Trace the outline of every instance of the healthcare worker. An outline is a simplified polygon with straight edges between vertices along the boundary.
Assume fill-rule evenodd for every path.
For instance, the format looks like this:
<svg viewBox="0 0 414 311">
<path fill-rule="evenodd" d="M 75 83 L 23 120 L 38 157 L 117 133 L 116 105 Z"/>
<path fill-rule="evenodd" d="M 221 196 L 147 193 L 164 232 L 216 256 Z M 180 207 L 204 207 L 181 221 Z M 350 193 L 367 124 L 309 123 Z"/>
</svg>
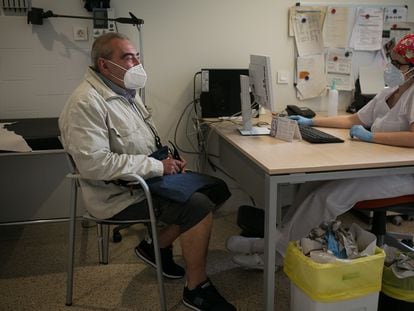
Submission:
<svg viewBox="0 0 414 311">
<path fill-rule="evenodd" d="M 374 97 L 367 105 L 354 114 L 329 117 L 318 117 L 311 119 L 296 115 L 290 117 L 300 124 L 323 127 L 350 128 L 350 135 L 353 139 L 371 143 L 414 148 L 414 34 L 408 34 L 398 41 L 390 55 L 390 62 L 385 66 L 384 75 L 384 81 L 389 86 Z M 284 256 L 289 241 L 299 239 L 308 235 L 311 229 L 319 226 L 321 222 L 333 219 L 351 209 L 357 201 L 394 197 L 414 193 L 414 176 L 410 174 L 360 178 L 303 184 L 300 189 L 291 207 L 284 218 L 282 228 L 278 231 L 276 243 L 277 257 Z M 234 257 L 234 261 L 240 265 L 255 268 L 263 268 L 263 243 L 262 239 L 243 238 L 239 236 L 233 236 L 227 242 L 227 248 L 233 252 L 241 253 Z"/>
</svg>

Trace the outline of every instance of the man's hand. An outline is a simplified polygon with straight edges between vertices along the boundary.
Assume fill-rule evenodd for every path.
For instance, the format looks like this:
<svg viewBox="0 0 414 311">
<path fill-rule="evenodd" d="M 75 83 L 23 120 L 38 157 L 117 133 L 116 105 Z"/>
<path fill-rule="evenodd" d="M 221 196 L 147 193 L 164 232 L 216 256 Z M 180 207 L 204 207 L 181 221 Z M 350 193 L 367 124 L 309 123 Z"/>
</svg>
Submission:
<svg viewBox="0 0 414 311">
<path fill-rule="evenodd" d="M 373 133 L 364 128 L 362 125 L 353 125 L 350 130 L 350 134 L 351 138 L 354 138 L 355 137 L 363 141 L 368 142 L 372 142 L 373 140 Z"/>
<path fill-rule="evenodd" d="M 183 171 L 187 163 L 185 160 L 177 160 L 169 156 L 167 159 L 163 160 L 162 161 L 164 169 L 164 175 L 170 175 L 180 173 Z"/>
<path fill-rule="evenodd" d="M 304 117 L 297 115 L 292 115 L 288 117 L 290 118 L 289 119 L 295 120 L 301 125 L 312 126 L 313 124 L 313 120 L 309 118 Z"/>
</svg>

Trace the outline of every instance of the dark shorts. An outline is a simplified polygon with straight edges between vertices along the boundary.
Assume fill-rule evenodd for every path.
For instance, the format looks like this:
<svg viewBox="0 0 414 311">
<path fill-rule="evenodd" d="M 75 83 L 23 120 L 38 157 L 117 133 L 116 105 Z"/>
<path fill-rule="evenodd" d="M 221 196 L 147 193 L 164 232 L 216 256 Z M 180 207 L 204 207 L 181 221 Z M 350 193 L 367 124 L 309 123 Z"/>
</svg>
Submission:
<svg viewBox="0 0 414 311">
<path fill-rule="evenodd" d="M 215 204 L 205 195 L 196 191 L 187 202 L 183 204 L 173 202 L 154 195 L 152 196 L 154 209 L 158 220 L 163 223 L 169 225 L 174 224 L 180 226 L 182 232 L 186 231 L 194 226 L 207 216 L 211 212 L 215 209 Z M 146 201 L 145 200 L 128 207 L 110 219 L 119 220 L 140 219 L 149 218 Z"/>
</svg>

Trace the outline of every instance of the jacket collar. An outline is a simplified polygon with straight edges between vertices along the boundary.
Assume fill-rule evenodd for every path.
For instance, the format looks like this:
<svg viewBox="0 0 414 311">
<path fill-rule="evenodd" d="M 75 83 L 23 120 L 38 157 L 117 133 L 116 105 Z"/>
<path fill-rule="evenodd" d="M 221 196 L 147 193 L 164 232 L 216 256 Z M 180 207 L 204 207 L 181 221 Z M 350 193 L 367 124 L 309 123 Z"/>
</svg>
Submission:
<svg viewBox="0 0 414 311">
<path fill-rule="evenodd" d="M 97 91 L 103 98 L 108 99 L 112 97 L 116 97 L 118 95 L 126 98 L 129 102 L 133 101 L 136 95 L 136 90 L 129 90 L 122 88 L 115 84 L 111 81 L 95 70 L 91 67 L 89 67 L 86 73 L 85 78 Z"/>
</svg>

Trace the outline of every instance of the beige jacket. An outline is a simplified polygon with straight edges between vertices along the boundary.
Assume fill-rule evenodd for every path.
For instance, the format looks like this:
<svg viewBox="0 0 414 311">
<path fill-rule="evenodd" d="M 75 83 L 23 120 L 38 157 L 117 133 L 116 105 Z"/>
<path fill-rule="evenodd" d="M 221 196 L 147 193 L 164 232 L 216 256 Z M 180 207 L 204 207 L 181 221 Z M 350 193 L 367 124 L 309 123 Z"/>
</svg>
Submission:
<svg viewBox="0 0 414 311">
<path fill-rule="evenodd" d="M 128 180 L 132 174 L 137 174 L 145 179 L 163 175 L 163 167 L 162 162 L 147 156 L 156 150 L 154 135 L 149 125 L 150 123 L 155 130 L 150 114 L 137 94 L 135 101 L 139 114 L 130 104 L 127 99 L 113 92 L 99 77 L 90 67 L 85 76 L 84 80 L 69 98 L 60 116 L 59 120 L 62 142 L 65 148 L 73 158 L 82 177 L 81 184 L 81 192 L 87 209 L 90 214 L 98 218 L 110 218 L 130 205 L 144 199 L 143 191 L 136 191 L 133 196 L 128 189 L 105 181 L 121 179 Z"/>
</svg>

